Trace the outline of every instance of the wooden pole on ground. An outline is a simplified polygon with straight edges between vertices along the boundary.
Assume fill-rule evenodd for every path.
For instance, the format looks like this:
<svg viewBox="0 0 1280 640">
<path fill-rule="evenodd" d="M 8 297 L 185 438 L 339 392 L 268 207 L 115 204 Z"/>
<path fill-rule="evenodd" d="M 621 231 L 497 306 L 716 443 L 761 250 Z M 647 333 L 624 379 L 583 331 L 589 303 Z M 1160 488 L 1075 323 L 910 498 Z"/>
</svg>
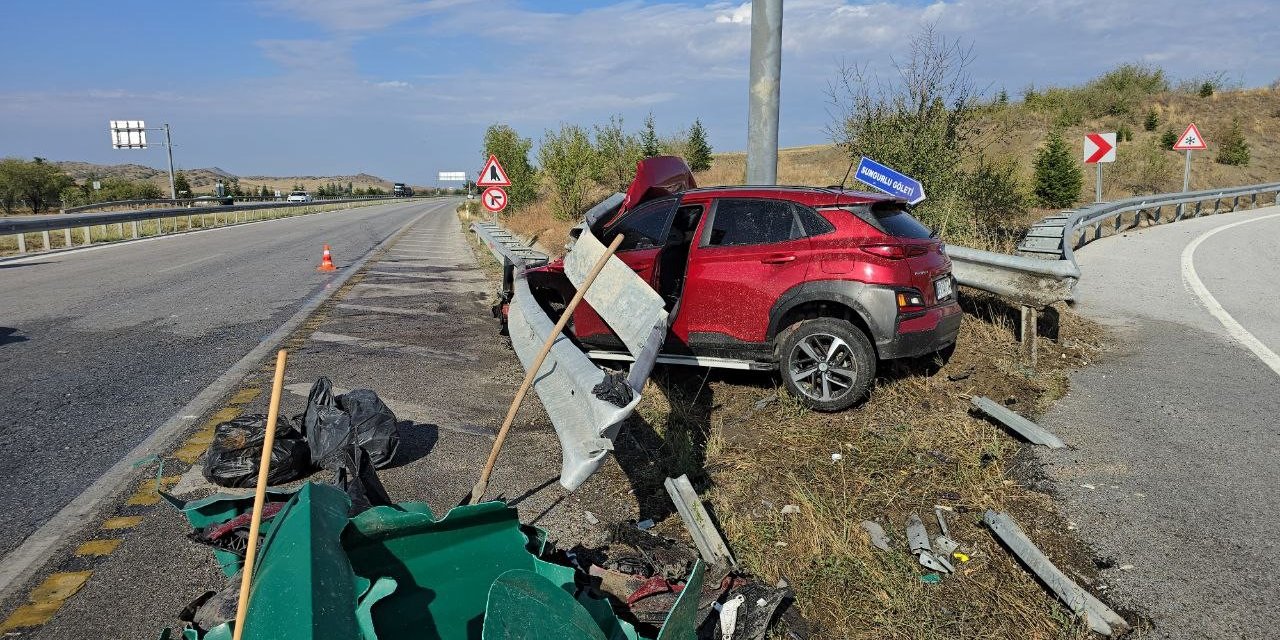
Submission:
<svg viewBox="0 0 1280 640">
<path fill-rule="evenodd" d="M 490 477 L 501 449 L 520 406 L 537 373 L 553 345 L 560 336 L 576 308 L 589 288 L 622 241 L 624 236 L 620 233 L 613 240 L 588 274 L 582 285 L 564 309 L 558 321 L 528 370 L 521 386 L 515 395 L 489 454 L 486 464 L 479 480 L 472 490 L 469 503 L 476 504 L 486 491 Z"/>
<path fill-rule="evenodd" d="M 256 555 L 270 464 L 283 386 L 287 352 L 283 349 L 278 352 L 261 458 L 257 480 L 248 541 L 244 562 L 233 636 L 233 640 L 241 640 L 247 615 L 248 603 Z"/>
</svg>

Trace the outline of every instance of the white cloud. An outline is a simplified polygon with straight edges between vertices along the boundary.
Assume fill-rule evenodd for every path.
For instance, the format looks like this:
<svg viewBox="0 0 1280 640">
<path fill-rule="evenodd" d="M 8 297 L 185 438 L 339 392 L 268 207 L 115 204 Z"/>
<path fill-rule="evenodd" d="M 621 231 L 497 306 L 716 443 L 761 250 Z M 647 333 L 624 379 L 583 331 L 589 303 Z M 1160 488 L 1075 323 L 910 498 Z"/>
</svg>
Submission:
<svg viewBox="0 0 1280 640">
<path fill-rule="evenodd" d="M 375 82 L 375 86 L 381 89 L 403 89 L 412 88 L 413 84 L 403 81 L 396 80 L 394 81 Z"/>
<path fill-rule="evenodd" d="M 346 39 L 299 39 L 295 40 L 265 39 L 255 43 L 262 51 L 265 57 L 290 71 L 312 72 L 323 71 L 328 74 L 352 72 L 355 67 L 350 55 L 351 41 Z"/>
<path fill-rule="evenodd" d="M 263 0 L 264 6 L 278 14 L 290 16 L 319 24 L 326 28 L 337 31 L 375 31 L 414 18 L 472 3 L 477 0 Z"/>
</svg>

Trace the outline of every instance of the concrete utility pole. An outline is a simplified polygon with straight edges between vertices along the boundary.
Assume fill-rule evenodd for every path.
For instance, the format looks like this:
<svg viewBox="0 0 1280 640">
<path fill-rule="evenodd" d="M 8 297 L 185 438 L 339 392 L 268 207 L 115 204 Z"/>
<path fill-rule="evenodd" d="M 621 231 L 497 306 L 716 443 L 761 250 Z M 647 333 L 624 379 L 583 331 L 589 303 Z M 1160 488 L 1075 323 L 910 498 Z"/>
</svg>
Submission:
<svg viewBox="0 0 1280 640">
<path fill-rule="evenodd" d="M 165 122 L 163 126 L 166 136 L 166 147 L 168 155 L 168 160 L 169 178 L 171 189 L 171 199 L 177 199 L 175 176 L 173 166 L 173 159 L 171 138 L 169 125 Z"/>
<path fill-rule="evenodd" d="M 778 137 L 783 9 L 781 0 L 752 0 L 752 10 L 749 96 L 748 144 L 746 178 L 747 184 L 772 185 L 777 183 Z"/>
</svg>

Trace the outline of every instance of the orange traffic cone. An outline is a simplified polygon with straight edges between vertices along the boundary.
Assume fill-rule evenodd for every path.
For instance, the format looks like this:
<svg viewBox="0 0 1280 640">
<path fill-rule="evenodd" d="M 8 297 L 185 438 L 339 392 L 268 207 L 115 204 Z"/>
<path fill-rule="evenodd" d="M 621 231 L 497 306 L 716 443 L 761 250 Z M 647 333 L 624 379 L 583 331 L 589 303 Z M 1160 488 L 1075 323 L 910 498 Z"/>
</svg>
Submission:
<svg viewBox="0 0 1280 640">
<path fill-rule="evenodd" d="M 325 244 L 323 250 L 322 262 L 316 270 L 323 272 L 327 272 L 336 271 L 337 269 L 332 259 L 329 245 Z"/>
</svg>

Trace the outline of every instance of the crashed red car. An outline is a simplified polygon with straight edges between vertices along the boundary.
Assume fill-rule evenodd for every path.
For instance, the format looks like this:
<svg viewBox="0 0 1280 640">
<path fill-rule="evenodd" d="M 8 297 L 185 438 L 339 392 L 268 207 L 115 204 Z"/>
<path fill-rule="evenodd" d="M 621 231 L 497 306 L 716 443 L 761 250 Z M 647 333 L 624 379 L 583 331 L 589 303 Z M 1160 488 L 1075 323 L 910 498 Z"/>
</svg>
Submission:
<svg viewBox="0 0 1280 640">
<path fill-rule="evenodd" d="M 788 391 L 816 410 L 837 411 L 849 407 L 867 395 L 879 361 L 922 356 L 949 349 L 955 342 L 961 320 L 950 263 L 941 241 L 911 215 L 905 201 L 888 196 L 834 188 L 759 186 L 696 187 L 691 171 L 679 157 L 655 157 L 641 162 L 634 182 L 621 202 L 591 210 L 585 225 L 606 245 L 619 233 L 625 235 L 616 255 L 661 295 L 673 320 L 658 363 L 778 371 Z M 569 325 L 572 337 L 596 360 L 629 360 L 621 341 L 589 305 L 579 304 Z M 559 260 L 525 273 L 533 294 L 552 315 L 574 294 Z"/>
</svg>

